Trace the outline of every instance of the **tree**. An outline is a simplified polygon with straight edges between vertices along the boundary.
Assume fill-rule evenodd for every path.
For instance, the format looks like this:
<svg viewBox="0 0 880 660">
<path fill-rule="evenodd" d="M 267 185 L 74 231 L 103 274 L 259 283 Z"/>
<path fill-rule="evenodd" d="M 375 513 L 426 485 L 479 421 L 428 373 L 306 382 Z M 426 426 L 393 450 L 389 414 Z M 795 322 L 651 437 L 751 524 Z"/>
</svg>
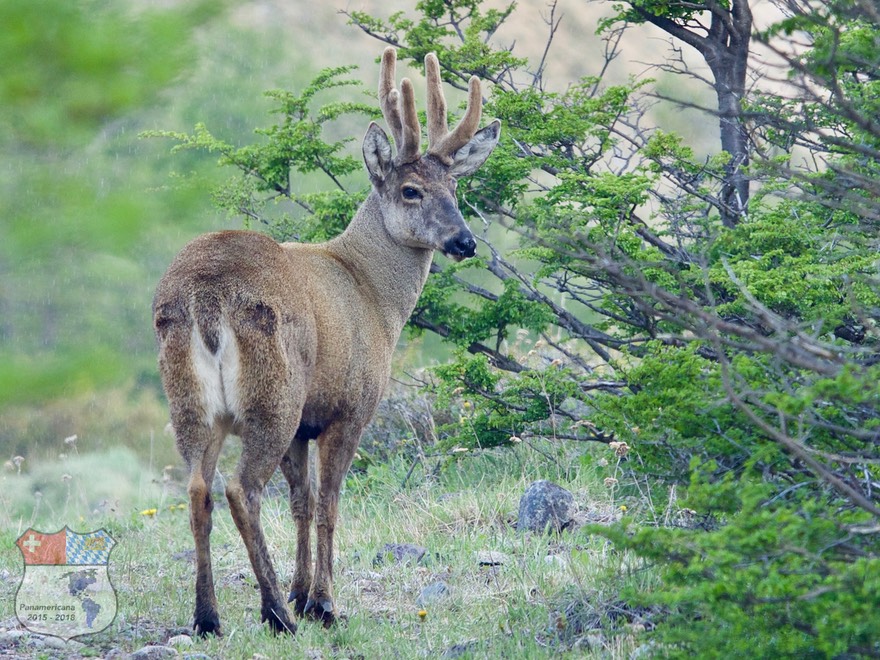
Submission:
<svg viewBox="0 0 880 660">
<path fill-rule="evenodd" d="M 721 151 L 729 156 L 723 174 L 720 195 L 711 201 L 720 214 L 724 225 L 731 229 L 747 211 L 750 190 L 748 172 L 751 150 L 742 104 L 745 98 L 752 27 L 752 15 L 749 0 L 732 0 L 728 3 L 711 0 L 702 3 L 635 0 L 622 5 L 623 9 L 612 19 L 605 23 L 610 26 L 616 22 L 649 23 L 661 29 L 673 38 L 695 49 L 705 61 L 714 77 L 710 83 L 716 95 Z M 701 80 L 681 59 L 660 66 L 673 72 Z"/>
</svg>

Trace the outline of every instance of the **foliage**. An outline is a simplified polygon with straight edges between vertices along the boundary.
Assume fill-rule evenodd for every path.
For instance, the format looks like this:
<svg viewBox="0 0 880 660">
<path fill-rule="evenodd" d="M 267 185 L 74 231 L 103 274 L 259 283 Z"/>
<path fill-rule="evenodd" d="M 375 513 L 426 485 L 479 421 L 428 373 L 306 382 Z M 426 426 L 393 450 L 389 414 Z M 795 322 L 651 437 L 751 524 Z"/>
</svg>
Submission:
<svg viewBox="0 0 880 660">
<path fill-rule="evenodd" d="M 0 231 L 0 407 L 85 391 L 131 376 L 138 368 L 132 364 L 128 334 L 140 321 L 139 310 L 131 304 L 131 291 L 142 287 L 143 265 L 128 258 L 150 228 L 152 218 L 166 214 L 161 204 L 147 196 L 131 172 L 121 171 L 119 154 L 108 154 L 111 135 L 119 136 L 133 112 L 155 103 L 171 83 L 191 69 L 195 50 L 193 31 L 216 16 L 226 4 L 196 0 L 171 9 L 146 8 L 138 3 L 52 0 L 25 2 L 2 0 L 0 4 L 0 57 L 4 63 L 0 76 L 0 143 L 2 147 L 0 192 L 3 220 Z M 199 201 L 178 193 L 170 204 L 179 209 L 193 208 Z"/>
<path fill-rule="evenodd" d="M 299 94 L 276 89 L 265 94 L 278 104 L 270 112 L 281 116 L 282 122 L 254 132 L 265 139 L 260 143 L 237 148 L 214 136 L 203 123 L 197 124 L 192 134 L 169 131 L 145 131 L 141 136 L 171 138 L 179 143 L 172 151 L 195 150 L 221 154 L 217 164 L 238 169 L 238 174 L 215 192 L 214 199 L 218 206 L 230 213 L 242 215 L 248 223 L 255 221 L 270 225 L 270 233 L 280 240 L 295 239 L 309 241 L 326 240 L 342 231 L 365 196 L 365 190 L 350 192 L 344 186 L 345 177 L 361 168 L 360 161 L 342 151 L 352 138 L 325 143 L 324 124 L 348 115 L 380 116 L 376 108 L 362 103 L 337 101 L 326 103 L 313 113 L 311 106 L 316 95 L 325 90 L 359 85 L 357 80 L 343 77 L 357 68 L 352 66 L 324 70 Z M 301 193 L 291 183 L 292 173 L 305 174 L 319 170 L 330 179 L 337 189 L 331 192 Z M 307 213 L 305 221 L 292 215 L 295 207 Z M 281 214 L 274 211 L 283 206 Z"/>
<path fill-rule="evenodd" d="M 619 469 L 608 484 L 652 497 L 671 486 L 683 489 L 681 516 L 596 530 L 656 566 L 664 582 L 650 593 L 632 592 L 630 598 L 663 605 L 669 619 L 656 630 L 660 650 L 671 655 L 844 656 L 880 653 L 870 605 L 878 571 L 880 488 L 876 453 L 880 407 L 877 322 L 877 166 L 876 81 L 879 26 L 872 12 L 850 3 L 788 6 L 792 16 L 758 37 L 785 59 L 790 85 L 782 92 L 760 82 L 733 100 L 718 92 L 720 151 L 702 159 L 686 137 L 648 128 L 644 101 L 650 80 L 611 85 L 592 75 L 556 91 L 538 66 L 491 44 L 514 8 L 486 9 L 479 0 L 424 1 L 416 5 L 416 19 L 399 12 L 385 19 L 352 12 L 349 20 L 370 35 L 398 47 L 400 58 L 419 65 L 431 49 L 439 53 L 445 82 L 462 89 L 472 73 L 492 83 L 484 111 L 503 120 L 502 142 L 482 170 L 459 186 L 459 204 L 476 227 L 482 224 L 480 257 L 457 265 L 438 260 L 410 324 L 412 334 L 435 333 L 456 347 L 453 361 L 430 372 L 439 403 L 459 417 L 437 428 L 440 448 L 459 458 L 473 448 L 509 447 L 533 440 L 619 442 Z M 192 135 L 172 135 L 184 146 L 217 151 L 240 175 L 216 197 L 223 207 L 268 224 L 275 235 L 319 239 L 339 231 L 363 193 L 344 196 L 340 182 L 355 166 L 321 130 L 342 112 L 373 113 L 358 105 L 335 106 L 326 114 L 308 109 L 315 92 L 336 85 L 343 69 L 324 73 L 303 95 L 277 94 L 284 118 L 255 145 L 234 149 L 200 128 Z M 633 1 L 605 26 L 606 64 L 616 56 L 618 22 L 637 10 L 639 20 L 667 26 L 669 35 L 699 48 L 721 89 L 726 76 L 744 86 L 751 25 L 748 1 L 700 5 Z M 286 180 L 291 171 L 322 170 L 337 190 L 307 199 L 291 194 Z M 552 10 L 548 22 L 548 54 L 556 31 Z M 730 56 L 708 61 L 716 45 Z M 704 9 L 712 15 L 706 24 L 695 18 Z M 689 517 L 700 524 L 666 525 Z"/>
</svg>

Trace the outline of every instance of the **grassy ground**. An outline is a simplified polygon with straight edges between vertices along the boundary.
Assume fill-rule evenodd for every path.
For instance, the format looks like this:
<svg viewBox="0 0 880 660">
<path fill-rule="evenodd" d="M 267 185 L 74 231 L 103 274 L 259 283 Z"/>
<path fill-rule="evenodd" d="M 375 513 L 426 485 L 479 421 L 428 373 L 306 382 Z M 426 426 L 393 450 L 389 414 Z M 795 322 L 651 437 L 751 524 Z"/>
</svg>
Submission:
<svg viewBox="0 0 880 660">
<path fill-rule="evenodd" d="M 350 476 L 342 496 L 335 568 L 337 606 L 345 619 L 329 631 L 312 622 L 302 622 L 295 637 L 275 636 L 259 622 L 259 597 L 245 551 L 225 505 L 215 512 L 213 536 L 215 576 L 224 635 L 177 648 L 181 655 L 199 653 L 215 658 L 290 657 L 326 658 L 513 657 L 627 657 L 645 642 L 639 617 L 623 611 L 616 591 L 623 582 L 640 581 L 649 589 L 650 574 L 634 568 L 627 558 L 582 528 L 554 537 L 518 533 L 515 528 L 519 498 L 532 479 L 549 478 L 574 492 L 582 521 L 614 519 L 621 506 L 603 486 L 601 468 L 572 469 L 571 459 L 546 446 L 541 453 L 524 446 L 501 453 L 485 452 L 438 472 L 399 459 Z M 173 506 L 183 502 L 181 484 L 174 482 L 164 489 L 163 504 L 153 516 L 136 512 L 111 517 L 89 516 L 74 526 L 81 532 L 104 526 L 118 542 L 110 560 L 110 575 L 118 595 L 118 616 L 109 630 L 57 649 L 41 641 L 20 634 L 13 645 L 0 643 L 0 653 L 28 657 L 111 656 L 130 653 L 148 644 L 166 644 L 171 637 L 189 632 L 193 599 L 194 563 L 186 509 Z M 295 538 L 281 482 L 274 480 L 264 501 L 263 520 L 281 581 L 289 580 Z M 0 539 L 0 629 L 16 629 L 12 602 L 23 568 L 14 541 L 23 530 L 8 524 Z M 374 561 L 385 543 L 413 543 L 429 550 L 421 562 Z M 447 593 L 428 602 L 418 601 L 423 589 L 438 582 L 446 583 Z M 498 552 L 499 566 L 481 564 L 481 553 Z"/>
</svg>

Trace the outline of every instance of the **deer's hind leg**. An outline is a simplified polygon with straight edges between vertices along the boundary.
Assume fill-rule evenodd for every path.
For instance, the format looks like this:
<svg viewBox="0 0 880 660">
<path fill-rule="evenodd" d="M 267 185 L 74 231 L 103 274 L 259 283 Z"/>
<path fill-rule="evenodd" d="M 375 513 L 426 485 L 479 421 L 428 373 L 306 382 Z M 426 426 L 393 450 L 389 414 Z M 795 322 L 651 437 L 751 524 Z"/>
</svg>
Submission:
<svg viewBox="0 0 880 660">
<path fill-rule="evenodd" d="M 203 636 L 210 634 L 221 635 L 221 629 L 213 579 L 210 544 L 210 536 L 212 529 L 212 513 L 214 506 L 211 487 L 220 449 L 226 433 L 219 425 L 209 428 L 202 424 L 184 425 L 176 430 L 179 446 L 189 468 L 188 492 L 190 503 L 190 525 L 194 540 L 196 556 L 196 597 L 193 627 L 196 634 Z"/>
<path fill-rule="evenodd" d="M 292 442 L 281 462 L 281 469 L 289 485 L 290 491 L 290 505 L 291 513 L 297 528 L 297 546 L 294 573 L 291 583 L 288 602 L 293 604 L 295 614 L 302 615 L 306 605 L 312 578 L 311 531 L 311 524 L 314 514 L 315 500 L 309 468 L 308 438 L 297 436 Z"/>
<path fill-rule="evenodd" d="M 237 469 L 227 485 L 226 492 L 232 516 L 246 547 L 261 593 L 261 620 L 268 623 L 277 632 L 295 632 L 296 628 L 281 592 L 260 521 L 261 501 L 264 486 L 278 466 L 285 451 L 289 445 L 295 425 L 264 412 L 245 424 L 241 431 L 242 453 Z"/>
<path fill-rule="evenodd" d="M 220 450 L 227 431 L 218 419 L 206 420 L 201 393 L 202 386 L 190 365 L 191 319 L 182 311 L 180 306 L 165 305 L 157 313 L 156 327 L 160 343 L 159 363 L 164 387 L 167 394 L 177 447 L 188 468 L 189 473 L 187 490 L 190 504 L 190 525 L 195 545 L 196 563 L 196 595 L 193 628 L 197 635 L 220 634 L 221 630 L 212 572 L 210 540 L 214 502 L 211 492 L 211 486 Z"/>
</svg>

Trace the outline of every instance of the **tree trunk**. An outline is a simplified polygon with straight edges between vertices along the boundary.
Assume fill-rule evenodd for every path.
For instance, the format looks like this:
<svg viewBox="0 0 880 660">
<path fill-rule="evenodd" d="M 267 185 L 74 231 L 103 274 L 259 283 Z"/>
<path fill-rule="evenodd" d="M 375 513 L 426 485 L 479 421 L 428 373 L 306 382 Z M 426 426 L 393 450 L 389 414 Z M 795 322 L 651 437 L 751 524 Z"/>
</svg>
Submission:
<svg viewBox="0 0 880 660">
<path fill-rule="evenodd" d="M 748 0 L 733 0 L 729 10 L 716 0 L 707 0 L 705 4 L 711 16 L 710 27 L 702 34 L 687 21 L 656 14 L 636 4 L 631 4 L 644 20 L 658 27 L 671 36 L 684 42 L 696 49 L 703 57 L 713 74 L 718 108 L 721 148 L 731 156 L 725 172 L 720 197 L 717 204 L 724 226 L 733 227 L 745 215 L 749 198 L 749 181 L 744 169 L 749 165 L 750 153 L 748 134 L 742 120 L 742 101 L 745 94 L 752 16 Z"/>
</svg>

